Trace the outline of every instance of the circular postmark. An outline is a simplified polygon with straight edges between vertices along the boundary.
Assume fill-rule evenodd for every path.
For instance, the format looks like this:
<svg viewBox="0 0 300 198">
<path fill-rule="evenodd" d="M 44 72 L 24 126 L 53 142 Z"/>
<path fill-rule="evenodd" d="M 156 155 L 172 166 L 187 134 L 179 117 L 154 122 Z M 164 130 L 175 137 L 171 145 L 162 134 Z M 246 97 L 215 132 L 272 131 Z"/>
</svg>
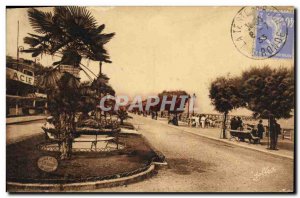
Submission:
<svg viewBox="0 0 300 198">
<path fill-rule="evenodd" d="M 56 158 L 51 156 L 43 156 L 39 158 L 37 162 L 37 165 L 40 170 L 47 172 L 54 172 L 58 167 L 58 162 Z"/>
<path fill-rule="evenodd" d="M 234 44 L 238 51 L 244 55 L 250 58 L 255 59 L 264 59 L 269 58 L 274 56 L 281 50 L 285 43 L 287 39 L 288 32 L 288 28 L 285 20 L 283 15 L 274 7 L 268 6 L 252 6 L 244 7 L 238 11 L 234 18 L 232 22 L 231 29 L 231 37 Z"/>
</svg>

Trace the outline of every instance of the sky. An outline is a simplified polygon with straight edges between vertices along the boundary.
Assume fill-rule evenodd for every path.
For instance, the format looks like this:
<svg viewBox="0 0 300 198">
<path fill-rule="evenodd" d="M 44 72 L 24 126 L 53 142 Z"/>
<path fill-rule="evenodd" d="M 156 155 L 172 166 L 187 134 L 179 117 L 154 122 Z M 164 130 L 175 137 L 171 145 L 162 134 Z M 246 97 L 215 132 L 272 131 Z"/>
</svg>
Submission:
<svg viewBox="0 0 300 198">
<path fill-rule="evenodd" d="M 156 94 L 165 90 L 185 90 L 191 95 L 196 93 L 196 112 L 203 113 L 215 113 L 214 109 L 209 98 L 209 85 L 216 77 L 225 75 L 236 76 L 253 66 L 261 67 L 268 64 L 272 68 L 293 66 L 293 59 L 278 59 L 272 58 L 261 60 L 251 59 L 240 53 L 236 48 L 231 38 L 231 25 L 234 18 L 241 7 L 87 7 L 100 24 L 106 24 L 105 33 L 116 32 L 115 37 L 105 46 L 109 53 L 113 64 L 103 64 L 102 72 L 110 77 L 110 83 L 118 95 L 128 95 L 132 97 L 136 95 L 146 96 Z M 7 9 L 7 48 L 6 55 L 16 57 L 17 47 L 17 26 L 18 20 L 20 25 L 20 34 L 19 45 L 27 48 L 22 39 L 29 33 L 35 33 L 29 23 L 26 9 Z M 57 59 L 46 55 L 39 57 L 39 62 L 46 66 L 50 66 Z M 81 62 L 97 74 L 99 70 L 99 63 L 85 60 Z M 244 109 L 239 109 L 237 114 L 249 114 L 250 112 Z M 22 53 L 20 58 L 32 59 L 30 55 Z M 84 73 L 80 74 L 81 80 L 88 80 Z M 53 8 L 38 8 L 49 11 Z"/>
</svg>

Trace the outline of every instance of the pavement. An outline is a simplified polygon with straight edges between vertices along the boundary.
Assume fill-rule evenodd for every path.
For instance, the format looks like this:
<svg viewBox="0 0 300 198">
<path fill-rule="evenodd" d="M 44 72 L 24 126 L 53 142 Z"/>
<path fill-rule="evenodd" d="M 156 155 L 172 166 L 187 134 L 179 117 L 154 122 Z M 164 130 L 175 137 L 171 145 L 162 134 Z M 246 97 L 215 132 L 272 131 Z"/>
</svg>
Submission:
<svg viewBox="0 0 300 198">
<path fill-rule="evenodd" d="M 138 130 L 149 142 L 155 149 L 160 151 L 165 155 L 168 165 L 160 168 L 157 175 L 142 182 L 118 187 L 98 189 L 97 192 L 292 192 L 294 188 L 294 161 L 288 158 L 284 158 L 279 156 L 242 147 L 234 144 L 230 144 L 205 137 L 195 133 L 189 132 L 183 127 L 174 127 L 156 120 L 149 119 L 141 116 L 133 115 L 132 123 L 136 125 Z"/>
<path fill-rule="evenodd" d="M 24 140 L 28 138 L 38 134 L 42 134 L 43 132 L 41 128 L 43 126 L 44 122 L 44 120 L 36 120 L 32 121 L 22 122 L 14 124 L 6 125 L 6 144 L 8 145 L 10 144 L 19 142 Z"/>
<path fill-rule="evenodd" d="M 261 140 L 261 144 L 250 144 L 247 142 L 241 142 L 237 141 L 234 139 L 231 140 L 227 139 L 221 139 L 221 134 L 222 132 L 220 128 L 202 128 L 196 127 L 198 128 L 186 126 L 188 125 L 187 124 L 183 122 L 179 122 L 179 126 L 169 125 L 171 127 L 176 128 L 180 127 L 181 130 L 208 138 L 218 141 L 250 149 L 278 156 L 287 158 L 292 159 L 294 158 L 294 142 L 290 140 L 285 139 L 283 140 L 281 136 L 279 136 L 278 141 L 278 150 L 269 150 L 268 147 L 268 139 L 269 138 L 265 137 Z M 158 122 L 168 125 L 167 123 L 167 119 L 165 118 L 158 118 Z M 225 137 L 229 138 L 230 134 L 227 132 Z M 149 116 L 146 118 L 151 119 Z"/>
</svg>

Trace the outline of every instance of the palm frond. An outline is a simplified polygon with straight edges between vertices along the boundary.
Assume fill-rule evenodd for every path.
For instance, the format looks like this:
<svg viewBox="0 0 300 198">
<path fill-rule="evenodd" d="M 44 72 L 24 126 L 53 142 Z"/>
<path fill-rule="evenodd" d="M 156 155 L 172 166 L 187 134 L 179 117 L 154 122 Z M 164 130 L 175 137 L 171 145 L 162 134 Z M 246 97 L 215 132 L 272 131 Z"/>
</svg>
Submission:
<svg viewBox="0 0 300 198">
<path fill-rule="evenodd" d="M 52 13 L 50 12 L 45 12 L 38 10 L 34 8 L 29 8 L 31 9 L 28 9 L 29 22 L 36 32 L 43 34 L 50 32 L 52 29 L 53 24 L 52 17 Z"/>
<path fill-rule="evenodd" d="M 34 8 L 28 9 L 28 15 L 30 23 L 34 30 L 41 35 L 29 34 L 30 37 L 24 37 L 24 42 L 31 47 L 23 52 L 31 53 L 34 57 L 44 53 L 52 55 L 56 53 L 61 53 L 67 50 L 67 48 L 72 48 L 77 51 L 80 56 L 86 58 L 96 61 L 102 61 L 107 63 L 111 63 L 109 55 L 104 46 L 108 42 L 114 37 L 115 33 L 104 34 L 102 33 L 105 27 L 104 24 L 98 26 L 96 20 L 92 15 L 90 11 L 88 11 L 86 7 L 70 6 L 65 7 L 55 7 L 53 13 L 40 11 Z"/>
<path fill-rule="evenodd" d="M 57 69 L 52 69 L 48 71 L 43 75 L 37 77 L 37 86 L 46 89 L 55 89 L 58 85 L 58 83 L 62 75 L 62 73 Z"/>
</svg>

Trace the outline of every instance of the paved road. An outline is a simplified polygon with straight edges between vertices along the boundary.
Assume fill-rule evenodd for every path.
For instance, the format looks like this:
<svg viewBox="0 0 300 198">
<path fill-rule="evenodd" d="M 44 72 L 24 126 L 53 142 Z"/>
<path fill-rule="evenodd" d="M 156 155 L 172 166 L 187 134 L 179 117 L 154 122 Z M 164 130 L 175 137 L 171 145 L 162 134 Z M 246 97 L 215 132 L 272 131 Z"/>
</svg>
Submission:
<svg viewBox="0 0 300 198">
<path fill-rule="evenodd" d="M 97 191 L 127 191 L 148 192 L 157 191 L 161 192 L 172 191 L 189 191 L 212 192 L 221 192 L 219 191 L 232 192 L 246 191 L 253 192 L 272 192 L 277 191 L 284 192 L 293 190 L 293 161 L 273 156 L 227 144 L 208 139 L 192 134 L 188 133 L 176 128 L 170 127 L 157 121 L 139 116 L 134 116 L 133 122 L 139 124 L 139 130 L 151 144 L 154 147 L 165 155 L 169 165 L 159 170 L 158 174 L 147 180 L 126 186 L 115 187 L 113 188 L 100 189 Z"/>
<path fill-rule="evenodd" d="M 38 120 L 40 121 L 35 121 L 27 122 L 16 124 L 6 125 L 6 136 L 7 144 L 15 143 L 23 140 L 27 138 L 37 134 L 42 133 L 42 129 L 41 128 L 43 124 L 46 121 L 42 120 Z"/>
</svg>

